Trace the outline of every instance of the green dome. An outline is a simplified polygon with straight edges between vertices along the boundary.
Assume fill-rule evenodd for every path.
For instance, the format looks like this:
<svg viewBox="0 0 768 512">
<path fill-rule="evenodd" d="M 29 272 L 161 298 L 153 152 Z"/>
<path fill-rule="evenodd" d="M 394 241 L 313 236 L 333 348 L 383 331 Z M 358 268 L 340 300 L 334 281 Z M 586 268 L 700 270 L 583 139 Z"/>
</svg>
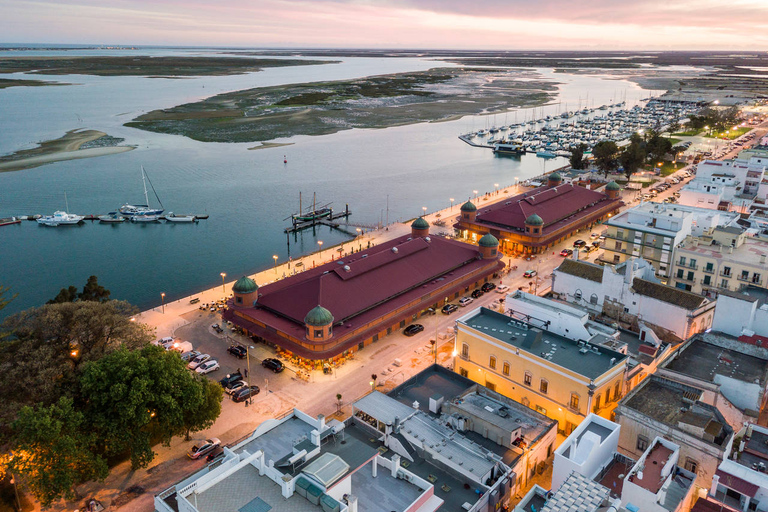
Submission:
<svg viewBox="0 0 768 512">
<path fill-rule="evenodd" d="M 232 291 L 239 294 L 245 294 L 252 293 L 258 290 L 258 286 L 255 281 L 246 276 L 243 276 L 235 282 L 233 286 Z"/>
<path fill-rule="evenodd" d="M 556 172 L 554 172 L 550 175 L 549 175 L 548 179 L 552 181 L 562 181 L 562 178 L 560 174 Z"/>
<path fill-rule="evenodd" d="M 430 225 L 423 217 L 418 217 L 411 225 L 411 227 L 415 229 L 427 229 L 431 226 Z"/>
<path fill-rule="evenodd" d="M 467 201 L 466 203 L 461 206 L 461 211 L 466 212 L 473 212 L 477 210 L 477 208 L 471 201 Z"/>
<path fill-rule="evenodd" d="M 305 324 L 317 327 L 329 325 L 333 323 L 334 319 L 330 311 L 318 305 L 309 312 L 306 316 L 304 320 Z"/>
<path fill-rule="evenodd" d="M 525 224 L 529 225 L 540 226 L 544 224 L 543 220 L 540 216 L 536 214 L 532 214 L 525 220 Z"/>
<path fill-rule="evenodd" d="M 489 233 L 486 234 L 479 240 L 478 245 L 481 247 L 498 247 L 499 243 L 496 237 L 495 237 Z"/>
<path fill-rule="evenodd" d="M 606 190 L 609 191 L 616 191 L 621 190 L 621 187 L 615 181 L 611 181 L 606 187 Z"/>
</svg>

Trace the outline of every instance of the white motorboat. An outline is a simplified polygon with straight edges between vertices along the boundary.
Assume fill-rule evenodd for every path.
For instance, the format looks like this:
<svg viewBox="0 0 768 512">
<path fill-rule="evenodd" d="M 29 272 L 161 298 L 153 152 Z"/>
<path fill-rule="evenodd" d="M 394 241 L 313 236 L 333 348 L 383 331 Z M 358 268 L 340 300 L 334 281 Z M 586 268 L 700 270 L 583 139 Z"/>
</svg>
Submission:
<svg viewBox="0 0 768 512">
<path fill-rule="evenodd" d="M 160 215 L 153 214 L 147 213 L 138 213 L 129 217 L 131 222 L 139 223 L 158 222 L 160 218 Z"/>
<path fill-rule="evenodd" d="M 159 217 L 164 212 L 164 208 L 156 192 L 142 165 L 141 169 L 145 200 L 145 204 L 136 205 L 128 204 L 122 205 L 119 209 L 119 213 L 128 217 L 152 215 Z M 159 208 L 153 208 L 149 206 L 148 193 L 146 185 L 147 181 L 149 181 L 151 187 L 160 206 Z"/>
<path fill-rule="evenodd" d="M 57 211 L 51 216 L 44 216 L 37 219 L 37 224 L 48 226 L 71 225 L 78 224 L 84 220 L 84 216 L 70 214 L 64 211 Z"/>
<path fill-rule="evenodd" d="M 165 216 L 165 220 L 169 222 L 180 223 L 189 223 L 196 222 L 197 218 L 193 215 L 176 215 L 172 212 Z"/>
</svg>

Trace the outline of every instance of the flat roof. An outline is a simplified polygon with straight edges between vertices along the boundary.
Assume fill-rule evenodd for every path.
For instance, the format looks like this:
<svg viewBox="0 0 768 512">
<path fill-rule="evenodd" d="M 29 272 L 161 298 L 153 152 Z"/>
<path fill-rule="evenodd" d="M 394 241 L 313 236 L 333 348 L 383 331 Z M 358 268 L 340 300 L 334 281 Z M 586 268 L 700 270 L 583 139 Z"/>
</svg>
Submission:
<svg viewBox="0 0 768 512">
<path fill-rule="evenodd" d="M 745 354 L 709 343 L 697 336 L 668 360 L 664 366 L 670 370 L 687 375 L 709 382 L 714 382 L 716 375 L 721 375 L 749 383 L 759 382 L 762 387 L 765 383 L 768 372 L 768 360 L 762 359 L 756 356 Z"/>
<path fill-rule="evenodd" d="M 753 466 L 762 463 L 768 466 L 768 435 L 753 427 L 752 434 L 745 444 L 745 449 L 740 452 L 740 457 L 736 462 L 741 465 L 750 469 L 754 469 Z"/>
<path fill-rule="evenodd" d="M 712 258 L 726 262 L 743 263 L 741 264 L 756 266 L 761 265 L 762 256 L 768 254 L 768 242 L 758 238 L 746 237 L 741 245 L 737 247 L 728 247 L 723 253 L 721 245 L 703 245 L 700 239 L 698 240 L 699 244 L 695 245 L 690 241 L 685 242 L 681 248 L 687 253 L 700 255 L 704 257 Z"/>
<path fill-rule="evenodd" d="M 510 346 L 527 352 L 538 357 L 545 358 L 554 364 L 586 377 L 592 380 L 599 377 L 617 366 L 623 365 L 628 356 L 599 346 L 599 353 L 589 350 L 584 353 L 581 352 L 582 348 L 577 342 L 541 329 L 520 327 L 521 321 L 514 325 L 515 320 L 505 315 L 486 308 L 479 308 L 474 315 L 458 322 L 490 336 Z"/>
<path fill-rule="evenodd" d="M 396 417 L 402 421 L 414 414 L 416 410 L 378 391 L 373 391 L 355 402 L 353 406 L 357 409 L 382 422 L 389 425 L 393 425 Z"/>
<path fill-rule="evenodd" d="M 245 451 L 254 455 L 259 449 L 264 451 L 266 461 L 272 460 L 276 462 L 287 455 L 292 454 L 293 446 L 304 440 L 310 439 L 310 434 L 314 427 L 295 416 L 278 424 L 271 429 L 248 442 L 238 447 L 234 451 L 239 454 Z"/>
<path fill-rule="evenodd" d="M 541 512 L 592 512 L 596 510 L 609 495 L 609 490 L 600 484 L 574 471 L 573 471 L 554 494 L 546 503 Z"/>
<path fill-rule="evenodd" d="M 429 412 L 429 398 L 435 395 L 443 396 L 446 401 L 452 399 L 479 385 L 471 380 L 447 369 L 440 365 L 434 364 L 407 380 L 389 392 L 388 395 L 409 407 L 418 400 L 420 411 Z"/>
<path fill-rule="evenodd" d="M 378 468 L 376 478 L 372 474 L 372 467 L 373 461 L 354 472 L 351 476 L 352 493 L 358 498 L 358 512 L 402 512 L 406 510 L 416 501 L 423 491 L 418 487 L 402 478 L 392 478 L 391 473 L 383 467 Z"/>
</svg>

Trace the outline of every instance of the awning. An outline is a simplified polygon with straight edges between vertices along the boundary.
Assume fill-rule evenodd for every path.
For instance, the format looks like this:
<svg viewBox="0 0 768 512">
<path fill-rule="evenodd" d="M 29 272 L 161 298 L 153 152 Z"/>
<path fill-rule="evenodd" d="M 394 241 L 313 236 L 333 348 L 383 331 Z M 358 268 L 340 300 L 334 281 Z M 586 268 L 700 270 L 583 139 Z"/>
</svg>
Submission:
<svg viewBox="0 0 768 512">
<path fill-rule="evenodd" d="M 715 472 L 719 479 L 719 483 L 743 495 L 749 496 L 750 498 L 754 498 L 759 488 L 758 486 L 740 478 L 727 473 L 719 469 Z"/>
</svg>

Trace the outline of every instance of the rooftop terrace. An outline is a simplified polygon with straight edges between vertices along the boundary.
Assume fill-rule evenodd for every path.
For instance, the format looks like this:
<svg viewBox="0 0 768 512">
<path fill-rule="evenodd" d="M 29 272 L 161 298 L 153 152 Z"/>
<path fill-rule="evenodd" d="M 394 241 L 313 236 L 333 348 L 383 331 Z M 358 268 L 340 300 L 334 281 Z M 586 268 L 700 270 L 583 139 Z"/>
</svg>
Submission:
<svg viewBox="0 0 768 512">
<path fill-rule="evenodd" d="M 489 336 L 517 349 L 523 350 L 537 357 L 544 358 L 559 366 L 592 380 L 599 377 L 617 366 L 623 365 L 628 356 L 608 349 L 586 350 L 576 342 L 537 328 L 529 328 L 527 324 L 513 321 L 510 317 L 485 308 L 481 308 L 471 316 L 458 320 L 458 322 Z"/>
<path fill-rule="evenodd" d="M 541 512 L 592 512 L 598 509 L 603 502 L 609 495 L 608 489 L 580 474 L 574 471 L 568 477 L 561 486 L 546 503 Z"/>
<path fill-rule="evenodd" d="M 669 360 L 665 366 L 667 369 L 713 383 L 716 375 L 721 375 L 746 382 L 759 382 L 764 386 L 768 369 L 768 361 L 709 343 L 697 338 L 675 356 Z"/>
</svg>

